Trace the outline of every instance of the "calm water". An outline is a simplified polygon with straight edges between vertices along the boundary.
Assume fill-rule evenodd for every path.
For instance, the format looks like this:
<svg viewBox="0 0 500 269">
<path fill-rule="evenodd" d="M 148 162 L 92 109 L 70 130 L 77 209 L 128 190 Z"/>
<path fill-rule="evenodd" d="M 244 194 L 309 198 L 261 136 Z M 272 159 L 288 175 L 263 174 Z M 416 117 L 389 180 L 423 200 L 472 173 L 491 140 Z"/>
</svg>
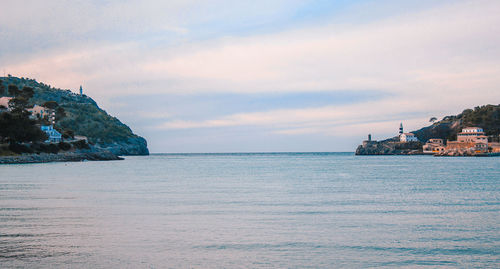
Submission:
<svg viewBox="0 0 500 269">
<path fill-rule="evenodd" d="M 384 267 L 427 267 L 434 268 L 477 267 L 500 268 L 500 158 L 438 158 L 426 156 L 357 157 L 350 154 L 206 154 L 202 155 L 156 155 L 148 157 L 127 157 L 126 161 L 5 165 L 0 166 L 0 267 L 58 268 L 232 268 L 277 267 L 281 268 Z"/>
</svg>

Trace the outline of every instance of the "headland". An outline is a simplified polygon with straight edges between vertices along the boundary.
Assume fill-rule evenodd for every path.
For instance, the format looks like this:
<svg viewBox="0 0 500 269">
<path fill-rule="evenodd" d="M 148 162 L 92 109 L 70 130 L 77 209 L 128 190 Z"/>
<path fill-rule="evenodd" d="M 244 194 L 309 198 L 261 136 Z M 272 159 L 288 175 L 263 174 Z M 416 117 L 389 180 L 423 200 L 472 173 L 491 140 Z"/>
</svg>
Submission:
<svg viewBox="0 0 500 269">
<path fill-rule="evenodd" d="M 454 116 L 446 116 L 439 122 L 435 117 L 430 119 L 431 125 L 412 132 L 404 132 L 403 123 L 400 124 L 399 133 L 394 137 L 380 141 L 372 140 L 371 133 L 368 137 L 356 150 L 356 155 L 423 155 L 446 156 L 500 156 L 500 105 L 486 105 L 464 110 L 461 114 Z"/>
<path fill-rule="evenodd" d="M 62 90 L 32 79 L 9 76 L 0 78 L 0 163 L 27 163 L 61 161 L 102 160 L 121 160 L 118 156 L 131 155 L 148 155 L 149 151 L 145 139 L 133 133 L 129 127 L 100 108 L 94 100 L 83 93 L 83 89 L 80 85 L 79 91 Z"/>
</svg>

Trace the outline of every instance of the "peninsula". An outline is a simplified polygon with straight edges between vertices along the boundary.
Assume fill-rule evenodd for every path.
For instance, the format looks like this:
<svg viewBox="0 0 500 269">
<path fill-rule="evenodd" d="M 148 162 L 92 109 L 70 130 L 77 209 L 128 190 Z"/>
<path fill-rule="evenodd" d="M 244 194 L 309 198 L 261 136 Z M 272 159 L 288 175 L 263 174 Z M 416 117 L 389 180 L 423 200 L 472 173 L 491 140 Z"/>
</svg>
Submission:
<svg viewBox="0 0 500 269">
<path fill-rule="evenodd" d="M 118 156 L 131 155 L 148 155 L 149 151 L 145 139 L 133 133 L 129 127 L 100 108 L 94 100 L 83 93 L 82 87 L 76 92 L 59 89 L 32 79 L 9 76 L 0 78 L 0 163 L 22 163 L 64 161 L 99 160 L 120 160 Z"/>
<path fill-rule="evenodd" d="M 500 155 L 500 105 L 485 105 L 476 107 L 473 109 L 467 109 L 457 115 L 444 117 L 441 121 L 437 121 L 436 118 L 431 118 L 432 125 L 408 133 L 404 132 L 402 122 L 400 125 L 399 132 L 397 136 L 380 141 L 371 140 L 371 134 L 356 150 L 356 155 L 411 155 L 428 154 L 438 156 L 493 156 Z"/>
</svg>

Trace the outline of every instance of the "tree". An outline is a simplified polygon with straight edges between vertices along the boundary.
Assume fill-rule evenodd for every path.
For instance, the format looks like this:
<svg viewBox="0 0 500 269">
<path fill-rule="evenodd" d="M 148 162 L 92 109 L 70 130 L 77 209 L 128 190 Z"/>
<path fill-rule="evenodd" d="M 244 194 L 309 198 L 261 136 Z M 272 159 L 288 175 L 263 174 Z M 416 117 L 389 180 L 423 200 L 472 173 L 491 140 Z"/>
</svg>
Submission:
<svg viewBox="0 0 500 269">
<path fill-rule="evenodd" d="M 438 119 L 435 117 L 431 117 L 429 120 L 429 122 L 433 122 L 432 123 L 436 121 Z"/>
<path fill-rule="evenodd" d="M 65 116 L 66 118 L 66 113 L 63 107 L 57 107 L 56 111 L 55 112 L 55 116 L 58 121 L 64 118 Z"/>
<path fill-rule="evenodd" d="M 17 86 L 12 84 L 8 86 L 9 90 L 9 94 L 13 95 L 14 97 L 13 99 L 9 101 L 9 107 L 12 111 L 12 113 L 20 113 L 24 111 L 29 108 L 29 99 L 30 99 L 34 96 L 34 92 L 33 88 L 29 87 L 25 87 L 24 86 L 22 90 L 19 90 Z"/>
<path fill-rule="evenodd" d="M 34 89 L 30 87 L 23 87 L 22 91 L 20 93 L 21 96 L 28 100 L 32 98 L 34 95 Z"/>
<path fill-rule="evenodd" d="M 36 125 L 36 121 L 29 118 L 29 113 L 11 113 L 5 112 L 0 114 L 0 136 L 4 140 L 6 140 L 12 144 L 19 142 L 33 142 L 42 141 L 47 139 L 47 135 Z"/>
<path fill-rule="evenodd" d="M 12 84 L 11 83 L 8 87 L 8 91 L 9 95 L 13 96 L 14 97 L 18 96 L 20 93 L 21 92 L 16 85 Z"/>
<path fill-rule="evenodd" d="M 13 114 L 25 112 L 29 105 L 28 99 L 25 98 L 21 96 L 13 98 L 9 102 L 9 107 L 12 111 Z"/>
<path fill-rule="evenodd" d="M 55 101 L 48 101 L 44 103 L 43 106 L 44 107 L 51 109 L 55 109 L 59 106 L 57 102 Z"/>
<path fill-rule="evenodd" d="M 6 94 L 5 93 L 5 85 L 3 84 L 3 80 L 0 80 L 0 95 Z"/>
<path fill-rule="evenodd" d="M 74 138 L 74 131 L 70 130 L 64 130 L 62 134 L 63 138 Z"/>
</svg>

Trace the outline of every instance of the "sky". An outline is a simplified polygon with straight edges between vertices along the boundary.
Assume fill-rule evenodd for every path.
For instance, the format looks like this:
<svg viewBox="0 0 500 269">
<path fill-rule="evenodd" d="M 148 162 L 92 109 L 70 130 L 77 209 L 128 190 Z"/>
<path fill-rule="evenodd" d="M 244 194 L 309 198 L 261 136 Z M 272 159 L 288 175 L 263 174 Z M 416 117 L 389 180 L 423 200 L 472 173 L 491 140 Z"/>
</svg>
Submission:
<svg viewBox="0 0 500 269">
<path fill-rule="evenodd" d="M 370 132 L 375 140 L 397 135 L 400 121 L 408 132 L 429 125 L 429 118 L 459 114 L 463 109 L 500 102 L 500 0 L 436 1 L 418 0 L 396 1 L 256 0 L 250 1 L 204 0 L 50 0 L 2 0 L 0 6 L 0 71 L 15 76 L 32 78 L 53 86 L 77 92 L 80 86 L 106 111 L 131 127 L 134 132 L 146 138 L 151 152 L 240 152 L 353 151 Z"/>
</svg>

